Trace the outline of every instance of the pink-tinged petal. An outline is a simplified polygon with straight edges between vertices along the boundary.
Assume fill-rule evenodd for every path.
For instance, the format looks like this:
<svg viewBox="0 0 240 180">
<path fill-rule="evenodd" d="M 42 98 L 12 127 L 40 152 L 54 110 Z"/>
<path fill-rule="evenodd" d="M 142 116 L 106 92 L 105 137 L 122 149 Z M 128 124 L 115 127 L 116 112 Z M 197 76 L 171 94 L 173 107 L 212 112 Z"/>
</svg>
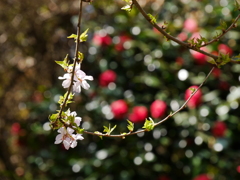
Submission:
<svg viewBox="0 0 240 180">
<path fill-rule="evenodd" d="M 74 131 L 72 128 L 68 127 L 67 130 L 68 134 L 70 134 L 71 135 Z"/>
<path fill-rule="evenodd" d="M 78 77 L 78 78 L 83 79 L 84 79 L 84 78 L 86 75 L 82 70 L 78 70 L 76 73 Z"/>
<path fill-rule="evenodd" d="M 74 138 L 76 140 L 83 140 L 84 139 L 81 134 L 76 134 Z"/>
<path fill-rule="evenodd" d="M 70 79 L 71 78 L 71 74 L 67 73 L 66 74 L 65 73 L 63 77 L 59 76 L 58 79 Z"/>
<path fill-rule="evenodd" d="M 63 134 L 61 135 L 66 134 L 66 129 L 63 127 L 60 128 L 60 130 L 59 128 L 57 132 Z"/>
<path fill-rule="evenodd" d="M 89 80 L 92 81 L 93 79 L 93 77 L 91 76 L 85 76 L 84 78 L 85 80 Z"/>
<path fill-rule="evenodd" d="M 73 113 L 72 111 L 70 115 L 75 117 L 77 114 L 74 110 Z"/>
<path fill-rule="evenodd" d="M 65 141 L 64 139 L 63 144 L 66 150 L 67 149 L 68 150 L 70 146 L 70 142 L 66 140 Z"/>
<path fill-rule="evenodd" d="M 62 86 L 65 88 L 68 88 L 70 86 L 71 82 L 70 80 L 65 80 L 62 82 Z"/>
<path fill-rule="evenodd" d="M 71 148 L 75 148 L 77 145 L 77 141 L 75 139 L 73 142 L 72 140 L 71 147 Z"/>
<path fill-rule="evenodd" d="M 81 92 L 81 88 L 80 83 L 76 82 L 75 82 L 73 86 L 73 92 L 81 93 L 79 92 Z"/>
<path fill-rule="evenodd" d="M 78 125 L 76 126 L 79 126 L 81 121 L 81 117 L 75 117 L 75 118 L 74 122 Z"/>
<path fill-rule="evenodd" d="M 62 134 L 58 134 L 56 137 L 54 144 L 60 144 L 62 142 L 62 138 L 63 138 Z"/>
<path fill-rule="evenodd" d="M 89 89 L 90 87 L 90 86 L 85 80 L 83 81 L 82 82 L 82 87 L 85 89 Z"/>
</svg>

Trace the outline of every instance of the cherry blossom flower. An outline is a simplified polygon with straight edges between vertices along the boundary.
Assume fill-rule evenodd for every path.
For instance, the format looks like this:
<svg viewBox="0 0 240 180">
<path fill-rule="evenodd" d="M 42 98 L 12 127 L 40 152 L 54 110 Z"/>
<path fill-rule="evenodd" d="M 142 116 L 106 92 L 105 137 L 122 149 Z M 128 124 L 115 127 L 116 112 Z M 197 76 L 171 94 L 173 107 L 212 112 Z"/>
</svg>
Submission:
<svg viewBox="0 0 240 180">
<path fill-rule="evenodd" d="M 86 80 L 91 80 L 89 81 L 93 80 L 93 77 L 91 76 L 86 75 L 82 70 L 79 70 L 75 71 L 75 76 L 76 74 L 77 81 L 75 81 L 73 87 L 73 91 L 76 92 L 80 93 L 81 91 L 81 87 L 83 87 L 85 89 L 89 89 L 90 87 L 90 86 L 87 82 Z"/>
<path fill-rule="evenodd" d="M 81 69 L 80 71 L 80 64 L 77 64 L 74 72 L 73 87 L 73 91 L 76 92 L 80 93 L 81 91 L 81 87 L 83 87 L 85 89 L 89 89 L 90 87 L 86 80 L 93 80 L 93 77 L 91 76 L 86 75 Z M 65 73 L 62 77 L 60 76 L 57 78 L 65 81 L 62 82 L 62 86 L 65 88 L 67 88 L 69 87 L 71 83 L 72 71 L 72 67 L 69 67 L 68 69 L 68 73 Z"/>
<path fill-rule="evenodd" d="M 58 144 L 63 143 L 64 147 L 68 150 L 70 147 L 73 148 L 77 146 L 77 140 L 82 140 L 84 139 L 81 134 L 73 134 L 74 130 L 73 129 L 69 127 L 67 129 L 64 127 L 62 127 L 56 132 L 61 133 L 57 135 L 55 140 L 55 144 Z"/>
</svg>

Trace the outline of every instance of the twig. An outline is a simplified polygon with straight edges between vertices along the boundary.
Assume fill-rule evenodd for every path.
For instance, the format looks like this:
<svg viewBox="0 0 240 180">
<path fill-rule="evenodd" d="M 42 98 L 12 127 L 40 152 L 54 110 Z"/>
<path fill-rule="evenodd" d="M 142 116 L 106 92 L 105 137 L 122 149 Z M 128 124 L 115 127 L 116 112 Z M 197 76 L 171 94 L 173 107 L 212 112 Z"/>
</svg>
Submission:
<svg viewBox="0 0 240 180">
<path fill-rule="evenodd" d="M 210 41 L 205 43 L 202 45 L 200 46 L 202 47 L 206 46 L 212 43 L 217 41 L 222 37 L 229 31 L 233 28 L 237 27 L 236 26 L 236 24 L 239 18 L 240 18 L 240 13 L 233 22 L 227 29 L 222 32 L 222 34 L 221 34 L 214 39 Z"/>
<path fill-rule="evenodd" d="M 138 0 L 132 0 L 132 1 L 135 5 L 139 11 L 149 23 L 165 36 L 166 38 L 171 40 L 189 49 L 191 49 L 206 55 L 212 58 L 216 61 L 219 57 L 215 55 L 212 54 L 190 45 L 191 44 L 182 41 L 174 37 L 169 34 L 164 30 L 166 28 L 162 28 L 159 26 L 154 22 L 152 22 L 150 18 L 147 14 L 139 4 L 137 1 Z M 225 31 L 229 31 L 233 27 L 236 22 L 240 17 L 240 15 L 237 15 L 239 16 L 235 19 L 234 24 L 233 24 Z M 230 62 L 240 64 L 240 62 L 232 59 L 231 58 Z M 209 44 L 212 43 L 210 40 Z M 222 37 L 221 35 L 220 37 Z"/>
<path fill-rule="evenodd" d="M 213 67 L 209 72 L 208 74 L 203 81 L 198 87 L 189 97 L 183 104 L 179 109 L 174 112 L 170 114 L 166 117 L 158 122 L 154 124 L 154 128 L 155 127 L 167 120 L 185 108 L 187 104 L 190 100 L 197 92 L 203 85 L 209 77 L 214 69 L 216 67 Z M 138 131 L 132 132 L 130 132 L 126 134 L 113 135 L 105 134 L 99 133 L 101 132 L 95 133 L 87 131 L 84 131 L 84 133 L 98 136 L 109 137 L 117 137 L 122 138 L 126 136 L 137 134 L 149 131 L 147 129 L 143 129 Z"/>
<path fill-rule="evenodd" d="M 75 68 L 76 68 L 76 64 L 78 61 L 78 53 L 80 41 L 81 24 L 82 14 L 82 6 L 83 2 L 82 0 L 78 0 L 80 1 L 80 8 L 78 17 L 77 32 L 77 40 L 76 44 L 75 53 L 74 63 L 72 71 L 71 82 L 69 87 L 67 91 L 67 95 L 66 96 L 59 112 L 58 119 L 64 124 L 65 124 L 61 119 L 61 115 L 63 111 L 64 106 L 65 106 L 69 96 L 70 95 L 73 84 Z"/>
</svg>

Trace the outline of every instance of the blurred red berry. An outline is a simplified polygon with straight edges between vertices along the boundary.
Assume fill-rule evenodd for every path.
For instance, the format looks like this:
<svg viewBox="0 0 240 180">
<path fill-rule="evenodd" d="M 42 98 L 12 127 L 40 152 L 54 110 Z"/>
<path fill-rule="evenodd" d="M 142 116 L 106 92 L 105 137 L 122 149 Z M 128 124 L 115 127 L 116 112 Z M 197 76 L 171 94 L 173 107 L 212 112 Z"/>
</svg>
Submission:
<svg viewBox="0 0 240 180">
<path fill-rule="evenodd" d="M 157 180 L 171 180 L 168 176 L 164 175 L 160 176 L 159 177 Z"/>
<path fill-rule="evenodd" d="M 219 77 L 221 74 L 221 70 L 217 68 L 215 68 L 212 73 L 214 77 L 219 78 Z"/>
<path fill-rule="evenodd" d="M 107 35 L 103 36 L 99 34 L 95 34 L 93 38 L 93 43 L 98 46 L 107 46 L 111 44 L 112 42 L 111 37 Z"/>
<path fill-rule="evenodd" d="M 146 107 L 144 106 L 136 106 L 133 108 L 133 112 L 129 115 L 129 121 L 130 119 L 133 123 L 137 123 L 144 122 L 148 115 L 148 111 Z"/>
<path fill-rule="evenodd" d="M 216 121 L 213 126 L 212 129 L 212 134 L 216 137 L 223 137 L 225 135 L 227 128 L 226 124 L 224 122 L 220 121 Z"/>
<path fill-rule="evenodd" d="M 123 35 L 119 36 L 119 44 L 118 42 L 115 46 L 115 49 L 118 51 L 122 51 L 126 48 L 124 48 L 124 43 L 128 41 L 132 40 L 131 37 L 130 37 L 126 35 Z"/>
<path fill-rule="evenodd" d="M 231 48 L 224 44 L 220 44 L 218 47 L 218 49 L 220 52 L 221 53 L 225 54 L 229 54 L 229 56 L 231 56 L 233 52 Z"/>
<path fill-rule="evenodd" d="M 181 57 L 177 57 L 175 61 L 178 65 L 182 66 L 184 63 L 184 59 Z"/>
<path fill-rule="evenodd" d="M 190 52 L 192 55 L 195 61 L 198 65 L 202 65 L 206 63 L 207 61 L 207 56 L 206 55 L 196 51 L 192 50 L 190 50 Z M 204 47 L 199 49 L 202 49 L 200 50 L 206 51 L 208 50 Z"/>
<path fill-rule="evenodd" d="M 207 174 L 202 174 L 197 176 L 192 180 L 211 180 L 211 178 L 209 178 Z"/>
<path fill-rule="evenodd" d="M 116 119 L 120 119 L 124 118 L 128 110 L 128 106 L 126 102 L 123 100 L 119 100 L 112 102 L 110 106 L 111 106 L 111 110 L 114 115 L 114 116 Z"/>
<path fill-rule="evenodd" d="M 13 123 L 11 127 L 11 132 L 12 134 L 17 135 L 20 133 L 21 127 L 19 123 Z"/>
<path fill-rule="evenodd" d="M 151 104 L 150 108 L 151 116 L 154 118 L 158 118 L 162 117 L 165 113 L 167 109 L 167 106 L 165 102 L 160 100 L 156 100 Z"/>
<path fill-rule="evenodd" d="M 183 41 L 187 40 L 188 36 L 186 32 L 180 32 L 182 33 L 178 34 L 178 36 L 177 36 L 179 40 Z"/>
<path fill-rule="evenodd" d="M 108 70 L 104 71 L 104 72 L 100 74 L 99 78 L 99 82 L 100 86 L 106 87 L 106 85 L 107 87 L 109 83 L 114 82 L 115 82 L 116 78 L 116 73 L 114 71 L 110 70 Z"/>
<path fill-rule="evenodd" d="M 186 19 L 184 23 L 184 30 L 186 30 L 188 32 L 192 32 L 192 33 L 197 31 L 198 29 L 198 25 L 196 20 L 191 18 L 187 19 Z"/>
<path fill-rule="evenodd" d="M 193 96 L 189 101 L 187 104 L 189 108 L 193 109 L 199 106 L 202 102 L 202 93 L 200 88 Z M 190 96 L 192 94 L 192 90 L 189 89 L 191 88 L 196 90 L 198 87 L 199 86 L 192 86 L 188 88 L 185 93 L 185 100 L 187 100 Z"/>
</svg>

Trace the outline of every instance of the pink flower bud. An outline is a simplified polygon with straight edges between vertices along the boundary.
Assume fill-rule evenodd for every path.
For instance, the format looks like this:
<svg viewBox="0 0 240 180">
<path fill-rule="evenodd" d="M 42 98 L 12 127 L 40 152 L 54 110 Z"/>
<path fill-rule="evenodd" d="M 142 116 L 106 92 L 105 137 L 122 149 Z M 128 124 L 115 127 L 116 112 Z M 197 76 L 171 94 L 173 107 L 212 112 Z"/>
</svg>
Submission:
<svg viewBox="0 0 240 180">
<path fill-rule="evenodd" d="M 151 104 L 150 108 L 151 116 L 154 118 L 158 118 L 162 117 L 165 113 L 167 109 L 167 106 L 165 102 L 160 100 L 156 100 Z"/>
<path fill-rule="evenodd" d="M 212 134 L 216 137 L 223 137 L 225 135 L 227 128 L 226 124 L 224 122 L 220 121 L 216 121 L 213 126 L 212 129 Z"/>
<path fill-rule="evenodd" d="M 189 108 L 193 109 L 199 106 L 202 102 L 202 93 L 200 88 L 193 96 L 189 101 L 187 104 Z M 185 93 L 185 100 L 187 100 L 190 96 L 192 94 L 192 90 L 190 90 L 190 88 L 195 89 L 199 88 L 197 87 L 199 86 L 192 86 L 188 88 Z"/>
<path fill-rule="evenodd" d="M 99 78 L 99 82 L 100 86 L 106 87 L 106 85 L 107 87 L 109 83 L 114 82 L 115 82 L 116 78 L 116 73 L 114 71 L 110 70 L 108 70 L 104 71 L 104 72 L 100 74 Z"/>
<path fill-rule="evenodd" d="M 146 107 L 144 106 L 136 106 L 133 108 L 133 112 L 129 115 L 129 119 L 134 123 L 137 123 L 144 122 L 148 115 L 148 111 Z"/>
<path fill-rule="evenodd" d="M 126 114 L 128 110 L 128 106 L 126 102 L 123 100 L 118 100 L 113 102 L 112 102 L 111 106 L 111 110 L 114 115 L 114 116 L 116 119 L 120 119 L 124 118 L 124 117 Z"/>
</svg>

